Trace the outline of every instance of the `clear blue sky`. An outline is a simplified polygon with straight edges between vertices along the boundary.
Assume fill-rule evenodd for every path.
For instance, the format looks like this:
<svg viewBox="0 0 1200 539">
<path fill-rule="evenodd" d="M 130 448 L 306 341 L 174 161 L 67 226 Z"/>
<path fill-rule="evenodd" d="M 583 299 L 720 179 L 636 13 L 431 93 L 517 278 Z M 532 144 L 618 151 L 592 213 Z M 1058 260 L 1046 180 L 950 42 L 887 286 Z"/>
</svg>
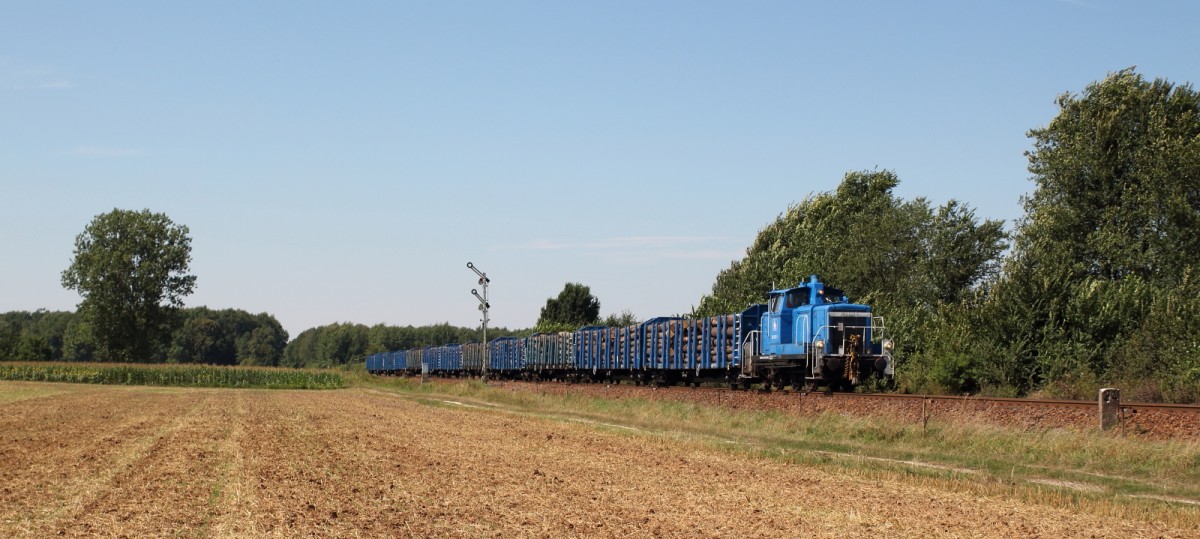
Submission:
<svg viewBox="0 0 1200 539">
<path fill-rule="evenodd" d="M 5 2 L 0 12 L 0 310 L 73 309 L 80 298 L 60 286 L 60 274 L 72 257 L 73 239 L 95 215 L 118 208 L 163 212 L 191 229 L 197 289 L 186 304 L 274 313 L 292 335 L 331 322 L 477 325 L 470 260 L 490 273 L 494 326 L 530 327 L 544 302 L 570 280 L 591 286 L 605 314 L 629 309 L 641 318 L 686 312 L 765 224 L 807 194 L 834 189 L 847 170 L 894 169 L 901 178 L 900 197 L 966 201 L 982 217 L 1011 221 L 1021 216 L 1020 196 L 1031 189 L 1023 153 L 1031 146 L 1024 133 L 1054 117 L 1056 96 L 1135 64 L 1141 74 L 1182 83 L 1200 79 L 1200 3 L 1067 0 L 904 2 L 51 2 Z"/>
</svg>

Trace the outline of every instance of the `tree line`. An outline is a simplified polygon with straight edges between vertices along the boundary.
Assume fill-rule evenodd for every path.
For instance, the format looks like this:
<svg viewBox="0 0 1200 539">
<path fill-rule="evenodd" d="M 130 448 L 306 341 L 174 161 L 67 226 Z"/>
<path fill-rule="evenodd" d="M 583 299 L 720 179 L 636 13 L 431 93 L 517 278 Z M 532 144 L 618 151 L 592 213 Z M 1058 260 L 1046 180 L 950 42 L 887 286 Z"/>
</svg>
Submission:
<svg viewBox="0 0 1200 539">
<path fill-rule="evenodd" d="M 288 334 L 274 316 L 266 313 L 253 314 L 237 309 L 212 309 L 198 307 L 180 309 L 172 313 L 169 325 L 174 328 L 138 359 L 147 363 L 196 363 L 200 364 L 274 366 L 280 363 L 289 340 Z M 112 361 L 116 359 L 103 354 L 86 317 L 75 312 L 35 310 L 0 313 L 0 357 L 20 361 Z"/>
<path fill-rule="evenodd" d="M 452 344 L 483 342 L 482 328 L 457 327 L 446 323 L 415 327 L 378 324 L 371 326 L 352 323 L 334 323 L 305 330 L 288 343 L 281 365 L 292 367 L 333 367 L 362 361 L 365 356 L 378 353 Z M 592 294 L 588 286 L 577 283 L 568 282 L 557 296 L 548 299 L 534 328 L 522 329 L 488 328 L 487 340 L 503 337 L 524 337 L 536 333 L 549 333 L 574 330 L 588 325 L 625 326 L 640 322 L 629 310 L 600 317 L 600 301 Z"/>
<path fill-rule="evenodd" d="M 281 365 L 291 367 L 314 367 L 319 368 L 339 366 L 358 362 L 371 354 L 450 344 L 461 344 L 483 341 L 482 328 L 463 328 L 444 323 L 418 327 L 377 324 L 372 326 L 352 323 L 335 323 L 305 330 L 295 337 L 286 347 Z M 511 330 L 502 327 L 488 329 L 488 340 L 510 336 L 521 337 L 531 334 L 532 330 Z"/>
<path fill-rule="evenodd" d="M 1035 190 L 1023 199 L 1025 213 L 1008 232 L 999 221 L 977 218 L 969 205 L 953 200 L 935 208 L 926 199 L 902 200 L 892 194 L 900 179 L 891 170 L 847 173 L 836 191 L 808 196 L 762 229 L 744 257 L 719 273 L 711 293 L 702 298 L 698 313 L 733 312 L 760 301 L 772 283 L 795 283 L 812 272 L 874 306 L 896 337 L 899 381 L 905 391 L 1025 395 L 1033 393 L 1092 399 L 1098 387 L 1115 384 L 1136 400 L 1200 401 L 1200 189 L 1200 96 L 1189 85 L 1146 79 L 1129 68 L 1091 84 L 1080 94 L 1066 93 L 1057 98 L 1058 114 L 1047 126 L 1028 131 L 1034 147 L 1026 153 Z"/>
<path fill-rule="evenodd" d="M 292 339 L 274 316 L 266 313 L 254 314 L 238 309 L 213 309 L 198 307 L 180 309 L 173 314 L 175 328 L 161 344 L 139 358 L 138 363 L 184 363 L 218 365 L 309 367 L 319 368 L 340 366 L 360 361 L 369 354 L 447 344 L 482 342 L 482 329 L 456 327 L 446 323 L 418 327 L 338 323 L 307 329 Z M 113 358 L 102 356 L 84 317 L 75 312 L 38 310 L 0 313 L 0 358 L 17 361 L 113 361 Z M 488 339 L 510 336 L 523 337 L 532 333 L 533 329 L 511 330 L 502 327 L 488 329 Z"/>
</svg>

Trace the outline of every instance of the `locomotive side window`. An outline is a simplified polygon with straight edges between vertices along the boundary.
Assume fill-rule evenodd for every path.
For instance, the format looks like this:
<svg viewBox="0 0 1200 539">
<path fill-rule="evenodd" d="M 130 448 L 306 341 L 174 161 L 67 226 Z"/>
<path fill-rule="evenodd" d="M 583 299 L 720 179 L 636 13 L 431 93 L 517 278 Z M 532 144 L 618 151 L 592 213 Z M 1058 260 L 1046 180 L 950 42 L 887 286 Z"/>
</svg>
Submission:
<svg viewBox="0 0 1200 539">
<path fill-rule="evenodd" d="M 787 291 L 786 306 L 789 308 L 794 308 L 809 304 L 810 289 L 806 288 L 798 288 Z"/>
</svg>

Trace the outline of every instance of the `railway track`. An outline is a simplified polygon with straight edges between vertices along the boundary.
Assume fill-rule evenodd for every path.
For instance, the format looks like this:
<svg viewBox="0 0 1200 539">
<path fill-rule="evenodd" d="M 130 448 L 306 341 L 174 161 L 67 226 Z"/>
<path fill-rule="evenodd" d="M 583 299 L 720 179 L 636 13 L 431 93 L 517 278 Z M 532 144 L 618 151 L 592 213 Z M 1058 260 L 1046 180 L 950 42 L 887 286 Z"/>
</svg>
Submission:
<svg viewBox="0 0 1200 539">
<path fill-rule="evenodd" d="M 1097 401 L 1012 398 L 973 396 L 928 395 L 885 393 L 850 393 L 840 392 L 826 393 L 822 392 L 800 393 L 790 390 L 765 391 L 761 390 L 743 390 L 715 387 L 696 387 L 669 386 L 653 389 L 658 391 L 736 393 L 795 395 L 807 397 L 814 396 L 828 398 L 897 399 L 895 400 L 941 402 L 971 404 L 990 404 L 1020 406 L 1032 406 L 1078 408 L 1095 409 L 1098 405 Z M 1128 412 L 1148 411 L 1149 410 L 1160 411 L 1200 413 L 1200 405 L 1190 404 L 1148 403 L 1126 402 L 1121 404 L 1121 408 Z"/>
<path fill-rule="evenodd" d="M 800 393 L 790 390 L 731 389 L 726 387 L 653 386 L 625 384 L 506 381 L 489 381 L 492 387 L 546 394 L 580 394 L 603 398 L 640 398 L 652 400 L 671 399 L 743 410 L 771 410 L 802 415 L 828 413 L 891 417 L 902 423 L 926 423 L 931 419 L 955 422 L 984 423 L 1016 427 L 1024 430 L 1064 428 L 1082 430 L 1100 429 L 1099 404 L 1095 401 L 878 393 Z M 1121 405 L 1117 433 L 1158 439 L 1200 440 L 1200 405 L 1128 402 Z"/>
<path fill-rule="evenodd" d="M 990 404 L 1080 408 L 1088 408 L 1095 409 L 1098 405 L 1097 401 L 1046 399 L 1030 399 L 968 396 L 922 395 L 876 393 L 868 394 L 837 393 L 833 395 L 854 396 L 885 399 L 920 400 L 971 403 L 985 403 Z M 1121 404 L 1122 409 L 1129 411 L 1160 410 L 1182 412 L 1200 413 L 1200 405 L 1128 402 Z"/>
</svg>

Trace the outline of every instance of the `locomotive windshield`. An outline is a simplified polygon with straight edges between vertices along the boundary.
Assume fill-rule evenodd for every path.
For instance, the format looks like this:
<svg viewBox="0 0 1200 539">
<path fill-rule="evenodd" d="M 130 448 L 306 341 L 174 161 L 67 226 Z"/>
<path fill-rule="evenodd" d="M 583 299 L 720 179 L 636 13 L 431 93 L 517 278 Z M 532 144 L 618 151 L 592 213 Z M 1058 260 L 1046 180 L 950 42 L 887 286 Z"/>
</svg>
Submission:
<svg viewBox="0 0 1200 539">
<path fill-rule="evenodd" d="M 810 294 L 810 289 L 806 287 L 802 288 L 797 288 L 788 291 L 786 297 L 786 306 L 789 308 L 794 308 L 809 304 Z"/>
</svg>

